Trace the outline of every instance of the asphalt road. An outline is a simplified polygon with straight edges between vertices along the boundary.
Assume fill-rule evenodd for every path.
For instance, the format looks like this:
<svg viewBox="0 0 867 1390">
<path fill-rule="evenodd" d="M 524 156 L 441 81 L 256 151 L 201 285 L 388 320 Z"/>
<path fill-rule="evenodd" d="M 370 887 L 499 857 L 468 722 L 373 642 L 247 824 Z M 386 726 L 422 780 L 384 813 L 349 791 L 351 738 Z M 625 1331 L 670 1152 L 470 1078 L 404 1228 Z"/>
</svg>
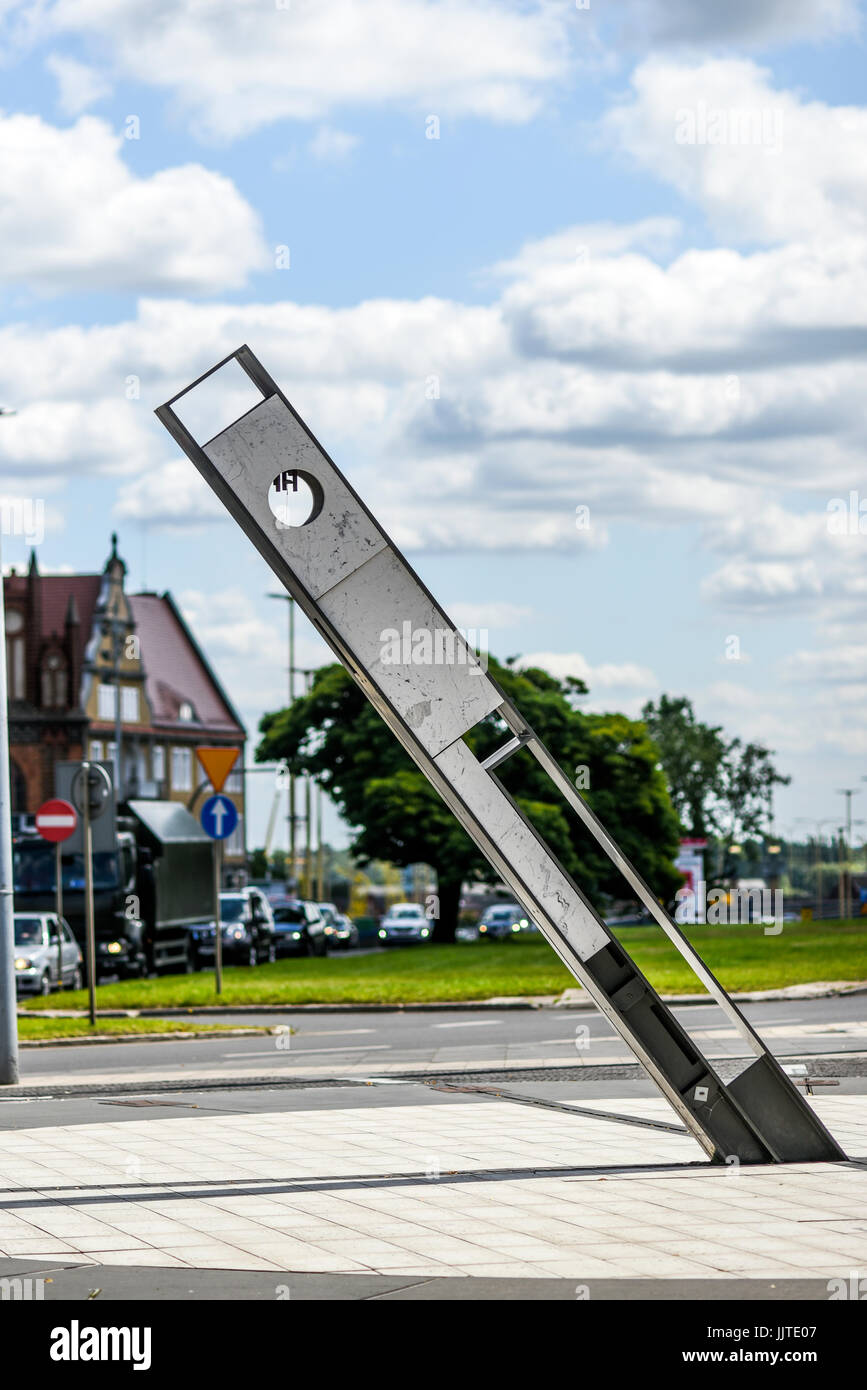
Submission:
<svg viewBox="0 0 867 1390">
<path fill-rule="evenodd" d="M 370 1078 L 401 1071 L 446 1070 L 451 1067 L 591 1067 L 635 1060 L 605 1018 L 592 1010 L 484 1010 L 477 1011 L 304 1013 L 297 1011 L 255 1019 L 272 1027 L 292 1027 L 294 1033 L 277 1036 L 219 1037 L 205 1040 L 104 1044 L 21 1050 L 21 1080 L 26 1084 L 63 1076 L 70 1083 L 111 1076 L 134 1080 L 138 1074 L 148 1078 L 290 1076 Z M 802 1001 L 778 1001 L 745 1005 L 744 1013 L 778 1057 L 867 1052 L 867 994 Z M 746 1054 L 741 1037 L 715 1005 L 680 1006 L 674 1012 L 710 1059 Z M 250 1015 L 222 1016 L 220 1022 L 251 1023 Z"/>
</svg>

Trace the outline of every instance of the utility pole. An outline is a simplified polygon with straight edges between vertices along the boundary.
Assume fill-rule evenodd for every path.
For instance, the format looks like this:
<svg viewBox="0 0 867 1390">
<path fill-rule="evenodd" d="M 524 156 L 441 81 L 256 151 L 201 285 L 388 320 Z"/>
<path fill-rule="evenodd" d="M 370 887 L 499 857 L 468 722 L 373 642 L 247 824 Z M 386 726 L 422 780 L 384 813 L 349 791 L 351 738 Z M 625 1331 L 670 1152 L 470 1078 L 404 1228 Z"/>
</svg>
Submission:
<svg viewBox="0 0 867 1390">
<path fill-rule="evenodd" d="M 13 874 L 11 823 L 11 784 L 9 750 L 8 705 L 5 626 L 5 597 L 2 587 L 2 562 L 0 562 L 0 1084 L 16 1085 L 19 1080 L 17 1011 L 17 993 L 15 976 Z"/>
<path fill-rule="evenodd" d="M 849 860 L 851 840 L 852 816 L 852 796 L 860 791 L 860 788 L 837 789 L 846 799 L 845 856 L 845 869 L 841 868 L 841 876 L 840 883 L 841 891 L 844 895 L 840 902 L 841 916 L 847 919 L 851 916 L 851 872 Z M 841 826 L 841 838 L 844 831 Z"/>
<path fill-rule="evenodd" d="M 305 834 L 304 879 L 306 899 L 312 900 L 314 895 L 314 888 L 312 818 L 312 780 L 309 772 L 304 774 Z M 301 673 L 304 678 L 305 694 L 309 694 L 312 687 L 314 671 L 302 668 Z"/>
<path fill-rule="evenodd" d="M 294 599 L 291 595 L 268 592 L 268 597 L 288 602 L 288 654 L 289 658 L 288 677 L 288 709 L 293 705 L 295 693 L 295 648 Z M 290 879 L 294 882 L 296 875 L 296 854 L 297 848 L 295 774 L 290 768 L 288 779 L 289 809 L 288 815 Z"/>
<path fill-rule="evenodd" d="M 19 1079 L 17 1010 L 17 989 L 15 975 L 13 877 L 11 822 L 11 782 L 9 748 L 8 701 L 5 624 L 5 596 L 2 577 L 2 558 L 0 558 L 0 1084 L 17 1084 Z M 15 414 L 14 410 L 0 408 L 1 415 Z"/>
<path fill-rule="evenodd" d="M 323 808 L 323 795 L 321 782 L 316 782 L 316 814 L 317 834 L 316 838 L 317 848 L 317 901 L 325 901 L 324 878 L 324 852 L 322 828 Z"/>
</svg>

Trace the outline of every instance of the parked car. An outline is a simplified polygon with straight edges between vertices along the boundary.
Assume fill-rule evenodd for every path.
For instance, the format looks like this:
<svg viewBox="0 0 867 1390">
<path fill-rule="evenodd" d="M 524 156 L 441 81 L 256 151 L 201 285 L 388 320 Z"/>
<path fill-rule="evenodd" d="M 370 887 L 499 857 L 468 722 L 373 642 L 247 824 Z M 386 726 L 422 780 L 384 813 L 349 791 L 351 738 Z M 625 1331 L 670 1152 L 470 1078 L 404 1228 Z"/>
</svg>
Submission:
<svg viewBox="0 0 867 1390">
<path fill-rule="evenodd" d="M 456 927 L 455 934 L 455 941 L 461 943 L 466 943 L 477 942 L 479 939 L 479 929 L 478 924 L 461 924 Z"/>
<path fill-rule="evenodd" d="M 479 935 L 485 939 L 501 940 L 510 939 L 514 936 L 539 930 L 517 903 L 502 903 L 489 906 L 483 913 L 478 924 Z"/>
<path fill-rule="evenodd" d="M 278 956 L 294 955 L 325 956 L 329 939 L 326 933 L 326 923 L 318 904 L 298 899 L 288 899 L 274 906 L 274 924 L 277 952 Z"/>
<path fill-rule="evenodd" d="M 357 949 L 360 944 L 360 934 L 358 928 L 349 916 L 345 914 L 338 914 L 338 922 L 336 933 L 338 943 L 343 950 Z"/>
<path fill-rule="evenodd" d="M 321 902 L 317 904 L 324 921 L 328 949 L 351 949 L 358 946 L 360 939 L 358 931 L 351 919 L 344 914 L 340 913 L 333 903 Z"/>
<path fill-rule="evenodd" d="M 423 908 L 416 903 L 397 903 L 391 907 L 382 919 L 378 932 L 378 938 L 383 945 L 421 943 L 430 939 L 432 932 L 431 923 L 425 916 Z"/>
<path fill-rule="evenodd" d="M 82 953 L 66 920 L 50 913 L 14 913 L 15 972 L 17 992 L 47 995 L 55 988 L 82 989 L 84 975 Z"/>
<path fill-rule="evenodd" d="M 220 914 L 222 933 L 222 959 L 224 964 L 254 965 L 275 960 L 277 943 L 272 908 L 260 889 L 246 888 L 220 893 Z M 215 923 L 211 920 L 192 927 L 190 931 L 196 968 L 213 965 L 215 954 Z"/>
</svg>

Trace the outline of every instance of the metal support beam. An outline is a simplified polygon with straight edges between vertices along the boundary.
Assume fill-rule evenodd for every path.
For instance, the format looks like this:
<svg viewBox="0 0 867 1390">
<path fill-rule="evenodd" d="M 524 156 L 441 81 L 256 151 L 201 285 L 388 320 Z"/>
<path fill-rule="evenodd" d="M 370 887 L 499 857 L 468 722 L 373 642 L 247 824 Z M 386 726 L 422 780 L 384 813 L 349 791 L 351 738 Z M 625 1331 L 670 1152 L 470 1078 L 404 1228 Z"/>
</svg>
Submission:
<svg viewBox="0 0 867 1390">
<path fill-rule="evenodd" d="M 504 881 L 571 972 L 592 997 L 712 1160 L 746 1162 L 840 1160 L 845 1155 L 570 782 L 555 760 L 478 659 L 246 345 L 206 375 L 235 359 L 260 390 L 263 400 L 207 443 L 197 444 L 171 407 L 199 381 L 179 393 L 156 413 Z M 644 976 L 493 773 L 494 768 L 525 744 L 741 1033 L 754 1058 L 726 1083 Z M 478 762 L 464 736 L 492 715 L 504 720 L 514 737 L 483 763 Z M 428 634 L 423 657 L 401 651 L 400 633 Z M 297 515 L 300 497 L 308 498 L 308 515 Z"/>
<path fill-rule="evenodd" d="M 493 770 L 520 748 L 529 742 L 532 736 L 528 733 L 523 733 L 517 735 L 485 759 L 481 764 L 484 770 Z"/>
</svg>

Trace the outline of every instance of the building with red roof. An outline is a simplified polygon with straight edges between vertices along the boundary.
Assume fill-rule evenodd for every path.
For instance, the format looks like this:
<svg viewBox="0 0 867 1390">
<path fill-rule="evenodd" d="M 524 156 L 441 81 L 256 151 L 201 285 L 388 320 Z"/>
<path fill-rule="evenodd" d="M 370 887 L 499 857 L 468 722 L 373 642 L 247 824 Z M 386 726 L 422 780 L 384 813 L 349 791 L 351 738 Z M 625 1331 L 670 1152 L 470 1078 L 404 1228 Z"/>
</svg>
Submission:
<svg viewBox="0 0 867 1390">
<path fill-rule="evenodd" d="M 110 555 L 101 574 L 40 574 L 34 553 L 26 574 L 12 573 L 4 580 L 13 814 L 33 815 L 43 801 L 55 794 L 54 765 L 58 761 L 88 758 L 117 765 L 120 741 L 119 799 L 150 798 L 176 800 L 196 810 L 202 801 L 204 776 L 195 757 L 196 745 L 238 748 L 238 762 L 224 789 L 239 809 L 239 828 L 224 847 L 226 860 L 238 864 L 244 857 L 244 794 L 242 769 L 246 734 L 238 714 L 169 593 L 126 594 L 126 567 L 113 536 Z"/>
</svg>

